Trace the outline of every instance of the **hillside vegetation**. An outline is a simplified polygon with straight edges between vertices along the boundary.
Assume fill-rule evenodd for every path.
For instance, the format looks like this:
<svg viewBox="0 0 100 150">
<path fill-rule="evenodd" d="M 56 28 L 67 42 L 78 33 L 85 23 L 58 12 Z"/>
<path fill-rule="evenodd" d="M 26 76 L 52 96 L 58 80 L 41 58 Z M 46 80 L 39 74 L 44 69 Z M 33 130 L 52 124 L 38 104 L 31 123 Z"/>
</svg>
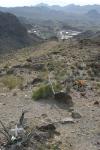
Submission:
<svg viewBox="0 0 100 150">
<path fill-rule="evenodd" d="M 98 150 L 98 142 L 100 138 L 99 131 L 99 127 L 100 101 L 99 97 L 100 91 L 100 73 L 99 69 L 100 65 L 100 60 L 99 47 L 97 43 L 93 43 L 91 40 L 84 43 L 84 38 L 80 40 L 79 38 L 62 41 L 48 41 L 38 46 L 27 48 L 20 50 L 15 53 L 3 56 L 0 60 L 0 106 L 2 106 L 0 109 L 0 117 L 3 122 L 8 125 L 13 129 L 13 124 L 15 125 L 23 109 L 27 111 L 27 116 L 25 116 L 25 130 L 21 137 L 26 137 L 31 130 L 33 134 L 25 144 L 25 147 L 22 143 L 18 146 L 23 150 L 27 150 L 32 149 L 35 145 L 35 150 L 51 150 L 55 149 L 64 150 L 84 150 L 82 149 L 89 150 Z M 51 88 L 49 81 L 48 74 L 52 83 L 56 83 L 60 85 L 60 88 L 53 86 L 56 93 L 54 94 Z M 10 148 L 16 145 L 16 140 L 14 144 L 9 146 Z M 1 139 L 1 144 L 4 141 L 0 133 Z M 86 34 L 84 35 L 86 39 Z M 81 39 L 81 33 L 80 36 Z"/>
<path fill-rule="evenodd" d="M 9 11 L 9 13 L 0 12 L 0 150 L 75 150 L 100 150 L 100 19 L 99 17 L 100 13 L 98 9 L 100 6 L 92 5 L 94 6 L 81 6 L 71 5 L 63 7 L 57 6 L 51 6 L 40 4 L 40 5 L 33 7 L 0 8 L 3 11 Z M 9 14 L 13 13 L 17 15 L 17 18 L 14 14 Z"/>
</svg>

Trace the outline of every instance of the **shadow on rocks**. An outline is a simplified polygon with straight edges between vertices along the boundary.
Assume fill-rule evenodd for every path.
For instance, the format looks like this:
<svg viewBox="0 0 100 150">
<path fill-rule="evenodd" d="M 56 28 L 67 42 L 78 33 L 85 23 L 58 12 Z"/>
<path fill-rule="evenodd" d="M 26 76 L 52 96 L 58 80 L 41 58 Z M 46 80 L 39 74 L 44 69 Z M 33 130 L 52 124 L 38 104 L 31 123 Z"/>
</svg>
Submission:
<svg viewBox="0 0 100 150">
<path fill-rule="evenodd" d="M 72 100 L 72 97 L 68 94 L 64 92 L 57 92 L 59 93 L 54 93 L 56 94 L 52 97 L 47 99 L 42 99 L 38 101 L 40 103 L 47 104 L 51 105 L 51 109 L 55 107 L 56 106 L 60 108 L 60 109 L 64 109 L 67 110 L 65 109 L 70 110 L 71 108 L 71 106 L 72 108 L 74 104 Z"/>
</svg>

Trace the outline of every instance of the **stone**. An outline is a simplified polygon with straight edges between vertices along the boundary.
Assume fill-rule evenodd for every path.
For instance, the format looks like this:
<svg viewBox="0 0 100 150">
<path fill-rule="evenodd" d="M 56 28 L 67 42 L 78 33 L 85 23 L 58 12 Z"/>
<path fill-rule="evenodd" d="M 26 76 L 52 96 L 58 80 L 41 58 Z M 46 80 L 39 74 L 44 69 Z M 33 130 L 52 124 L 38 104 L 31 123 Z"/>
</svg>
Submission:
<svg viewBox="0 0 100 150">
<path fill-rule="evenodd" d="M 44 132 L 48 132 L 49 131 L 53 132 L 57 129 L 56 128 L 53 123 L 48 123 L 50 124 L 45 123 L 39 127 L 37 127 L 38 130 Z"/>
<path fill-rule="evenodd" d="M 72 112 L 72 118 L 76 119 L 80 119 L 81 117 L 81 115 L 80 114 L 76 112 Z"/>
<path fill-rule="evenodd" d="M 72 117 L 68 117 L 61 120 L 62 125 L 63 124 L 72 123 L 74 123 L 74 119 Z"/>
<path fill-rule="evenodd" d="M 11 67 L 13 68 L 11 68 L 8 70 L 7 71 L 8 76 L 10 74 L 14 74 L 15 72 L 15 68 Z"/>
<path fill-rule="evenodd" d="M 47 114 L 43 114 L 41 115 L 43 118 L 47 118 L 49 116 Z"/>
<path fill-rule="evenodd" d="M 0 96 L 5 97 L 8 95 L 5 93 L 1 93 Z"/>
<path fill-rule="evenodd" d="M 4 69 L 0 69 L 0 77 L 1 77 L 7 74 L 6 70 Z"/>
<path fill-rule="evenodd" d="M 25 95 L 25 99 L 28 100 L 26 99 L 30 99 L 29 95 Z"/>
<path fill-rule="evenodd" d="M 17 65 L 16 65 L 11 68 L 18 68 L 16 69 L 23 68 L 21 64 Z"/>
<path fill-rule="evenodd" d="M 86 96 L 86 92 L 81 92 L 81 94 L 80 92 L 81 96 L 85 97 Z"/>
<path fill-rule="evenodd" d="M 4 106 L 7 104 L 3 103 Z"/>
<path fill-rule="evenodd" d="M 94 105 L 99 105 L 99 103 L 100 102 L 96 101 L 95 100 Z"/>
<path fill-rule="evenodd" d="M 34 134 L 34 138 L 36 141 L 43 142 L 52 137 L 54 136 L 49 133 L 51 132 L 47 132 L 37 131 L 35 135 Z"/>
<path fill-rule="evenodd" d="M 73 104 L 72 97 L 68 94 L 64 92 L 60 91 L 62 92 L 55 93 L 55 100 L 56 100 L 61 103 L 67 104 L 68 106 L 72 106 Z"/>
<path fill-rule="evenodd" d="M 42 79 L 40 78 L 35 78 L 35 80 L 34 78 L 32 82 L 31 80 L 31 85 L 38 84 L 36 83 L 42 82 Z"/>
<path fill-rule="evenodd" d="M 13 96 L 17 96 L 17 92 L 15 92 L 14 91 Z"/>
<path fill-rule="evenodd" d="M 97 145 L 100 145 L 100 141 L 97 141 Z"/>
<path fill-rule="evenodd" d="M 56 128 L 54 124 L 55 123 L 49 123 L 45 122 L 35 128 L 37 129 L 35 139 L 39 141 L 44 141 L 50 138 L 53 138 L 55 134 L 58 136 L 59 136 L 60 132 L 59 134 L 56 130 Z"/>
<path fill-rule="evenodd" d="M 42 64 L 40 64 L 36 63 L 38 64 L 34 64 L 32 65 L 33 69 L 37 71 L 42 70 L 45 68 L 45 64 L 40 63 Z"/>
<path fill-rule="evenodd" d="M 32 58 L 28 58 L 27 60 L 26 58 L 26 61 L 32 63 Z"/>
</svg>

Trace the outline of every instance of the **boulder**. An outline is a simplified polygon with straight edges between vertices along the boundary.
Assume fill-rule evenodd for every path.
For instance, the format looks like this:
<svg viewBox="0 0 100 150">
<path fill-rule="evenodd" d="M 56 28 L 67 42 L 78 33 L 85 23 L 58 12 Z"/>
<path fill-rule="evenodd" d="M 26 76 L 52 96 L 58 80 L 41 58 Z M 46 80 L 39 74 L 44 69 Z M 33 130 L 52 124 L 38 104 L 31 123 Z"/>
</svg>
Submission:
<svg viewBox="0 0 100 150">
<path fill-rule="evenodd" d="M 95 105 L 99 105 L 99 101 L 95 101 L 94 104 Z"/>
<path fill-rule="evenodd" d="M 59 93 L 55 93 L 55 100 L 56 100 L 61 103 L 67 104 L 68 106 L 72 106 L 73 104 L 72 97 L 68 94 L 64 92 L 57 92 Z"/>
<path fill-rule="evenodd" d="M 10 68 L 8 71 L 7 69 L 7 74 L 15 74 L 15 68 L 11 67 L 13 68 Z"/>
<path fill-rule="evenodd" d="M 76 112 L 72 112 L 72 118 L 76 119 L 80 119 L 81 117 L 81 115 L 80 114 Z"/>
<path fill-rule="evenodd" d="M 45 123 L 39 127 L 37 127 L 38 130 L 44 132 L 49 132 L 47 131 L 53 132 L 57 129 L 56 128 L 53 123 L 48 123 L 50 124 Z"/>
<path fill-rule="evenodd" d="M 42 141 L 46 140 L 50 138 L 53 138 L 55 134 L 58 136 L 60 135 L 60 133 L 56 131 L 56 127 L 55 127 L 54 123 L 46 123 L 46 122 L 42 124 L 35 128 L 37 128 L 36 136 L 38 140 L 39 138 L 39 141 L 43 140 Z"/>
<path fill-rule="evenodd" d="M 80 95 L 84 97 L 86 96 L 86 92 L 81 92 Z"/>
<path fill-rule="evenodd" d="M 32 58 L 28 58 L 27 60 L 26 58 L 26 61 L 32 63 Z"/>
<path fill-rule="evenodd" d="M 1 77 L 7 74 L 6 69 L 0 69 L 0 77 Z"/>
<path fill-rule="evenodd" d="M 32 65 L 34 70 L 39 71 L 40 70 L 44 70 L 45 66 L 45 64 L 41 63 L 36 63 L 38 64 L 34 64 Z"/>
<path fill-rule="evenodd" d="M 64 124 L 74 123 L 74 119 L 72 117 L 68 117 L 63 119 L 60 121 L 63 125 Z"/>
<path fill-rule="evenodd" d="M 31 80 L 31 85 L 38 84 L 36 83 L 42 82 L 42 79 L 40 78 L 35 78 L 35 80 L 34 78 L 32 82 Z"/>
</svg>

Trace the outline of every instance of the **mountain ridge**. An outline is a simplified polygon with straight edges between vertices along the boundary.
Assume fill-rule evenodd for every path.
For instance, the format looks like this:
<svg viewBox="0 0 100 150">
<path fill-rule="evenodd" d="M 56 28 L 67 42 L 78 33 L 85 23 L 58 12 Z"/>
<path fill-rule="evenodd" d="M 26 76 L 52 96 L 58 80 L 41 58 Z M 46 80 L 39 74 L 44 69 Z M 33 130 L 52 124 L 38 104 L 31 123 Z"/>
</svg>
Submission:
<svg viewBox="0 0 100 150">
<path fill-rule="evenodd" d="M 100 5 L 99 4 L 97 5 L 98 4 L 88 5 L 81 5 L 71 4 L 63 6 L 57 5 L 49 5 L 45 3 L 41 3 L 36 5 L 30 6 L 23 6 L 9 7 L 2 7 L 1 5 L 0 10 L 4 11 L 2 10 L 6 11 L 12 9 L 20 8 L 18 9 L 23 8 L 31 8 L 29 9 L 39 7 L 45 7 L 56 10 L 60 10 L 68 12 L 74 12 L 78 13 L 76 12 L 81 11 L 83 13 L 87 11 L 90 11 L 91 9 L 95 9 L 99 11 L 100 13 Z"/>
<path fill-rule="evenodd" d="M 0 12 L 0 53 L 5 53 L 3 52 L 11 51 L 11 49 L 16 49 L 14 50 L 21 48 L 25 48 L 23 47 L 29 46 L 37 40 L 36 37 L 37 39 L 37 37 L 33 35 L 33 37 L 32 37 L 28 34 L 27 30 L 24 26 L 19 20 L 16 16 L 10 13 L 6 13 Z"/>
</svg>

